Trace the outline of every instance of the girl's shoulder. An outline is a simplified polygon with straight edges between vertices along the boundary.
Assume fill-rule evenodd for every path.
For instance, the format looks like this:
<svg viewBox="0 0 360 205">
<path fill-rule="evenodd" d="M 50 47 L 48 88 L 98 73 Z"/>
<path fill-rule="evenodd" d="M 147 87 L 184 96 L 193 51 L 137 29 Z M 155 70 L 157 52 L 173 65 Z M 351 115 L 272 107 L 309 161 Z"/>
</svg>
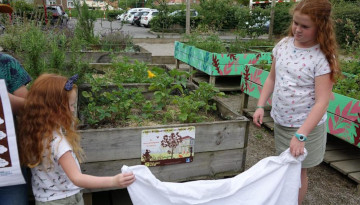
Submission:
<svg viewBox="0 0 360 205">
<path fill-rule="evenodd" d="M 52 134 L 53 134 L 52 139 L 52 144 L 57 144 L 64 140 L 67 141 L 62 132 L 63 131 L 60 131 L 54 130 Z"/>
<path fill-rule="evenodd" d="M 293 37 L 287 36 L 283 38 L 276 44 L 279 46 L 291 43 L 293 41 Z"/>
</svg>

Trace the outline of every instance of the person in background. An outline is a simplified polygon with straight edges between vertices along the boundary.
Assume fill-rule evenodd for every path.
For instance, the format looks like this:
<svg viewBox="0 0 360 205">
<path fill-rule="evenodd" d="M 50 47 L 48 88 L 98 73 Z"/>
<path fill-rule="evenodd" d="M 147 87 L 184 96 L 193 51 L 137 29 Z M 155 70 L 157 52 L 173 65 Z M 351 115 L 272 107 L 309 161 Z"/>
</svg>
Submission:
<svg viewBox="0 0 360 205">
<path fill-rule="evenodd" d="M 29 75 L 25 70 L 18 60 L 8 54 L 0 53 L 0 79 L 4 79 L 8 90 L 8 93 L 12 109 L 12 112 L 17 116 L 24 104 L 28 91 L 25 86 L 31 81 L 31 77 Z M 0 204 L 13 205 L 21 205 L 28 204 L 27 185 L 23 184 L 24 185 L 17 185 L 4 187 L 0 187 Z M 25 179 L 27 179 L 26 175 L 26 168 L 22 168 L 22 172 Z"/>
<path fill-rule="evenodd" d="M 79 165 L 83 158 L 83 152 L 80 145 L 80 137 L 76 130 L 76 120 L 73 114 L 77 96 L 76 85 L 73 83 L 77 80 L 78 76 L 76 75 L 68 79 L 65 77 L 53 74 L 43 74 L 35 80 L 28 94 L 23 111 L 20 117 L 20 122 L 27 122 L 22 124 L 19 133 L 19 146 L 22 151 L 20 155 L 21 162 L 31 168 L 32 176 L 32 188 L 37 205 L 48 204 L 76 204 L 80 205 L 84 204 L 81 191 L 82 188 L 109 188 L 111 187 L 124 188 L 130 185 L 135 180 L 135 176 L 131 173 L 119 174 L 107 177 L 100 177 L 82 174 Z"/>
<path fill-rule="evenodd" d="M 328 0 L 303 0 L 293 7 L 292 14 L 293 18 L 290 26 L 288 36 L 282 39 L 273 49 L 273 61 L 271 70 L 269 75 L 265 82 L 262 92 L 257 104 L 257 108 L 253 116 L 253 122 L 258 126 L 262 125 L 264 113 L 264 107 L 268 99 L 272 95 L 272 106 L 271 115 L 275 123 L 274 131 L 275 139 L 275 146 L 278 154 L 290 147 L 290 151 L 294 157 L 304 154 L 304 146 L 308 152 L 306 159 L 302 162 L 301 179 L 301 187 L 299 191 L 298 203 L 301 204 L 306 194 L 308 185 L 307 169 L 316 166 L 322 162 L 325 151 L 327 130 L 325 121 L 327 117 L 326 113 L 332 91 L 333 84 L 341 72 L 339 67 L 336 41 L 333 21 L 331 16 L 332 6 Z"/>
</svg>

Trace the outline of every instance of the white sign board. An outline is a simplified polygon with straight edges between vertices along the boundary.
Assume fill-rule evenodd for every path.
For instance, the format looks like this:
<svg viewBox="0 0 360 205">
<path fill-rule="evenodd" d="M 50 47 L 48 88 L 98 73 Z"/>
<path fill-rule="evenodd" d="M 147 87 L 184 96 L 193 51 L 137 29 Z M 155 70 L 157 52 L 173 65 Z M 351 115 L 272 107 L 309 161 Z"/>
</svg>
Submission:
<svg viewBox="0 0 360 205">
<path fill-rule="evenodd" d="M 194 125 L 189 127 L 167 128 L 159 129 L 143 130 L 141 138 L 141 164 L 148 166 L 159 166 L 175 164 L 182 163 L 189 163 L 193 161 L 194 153 L 195 133 L 195 129 Z"/>
<path fill-rule="evenodd" d="M 3 79 L 0 79 L 0 187 L 21 184 L 25 184 L 25 181 L 21 171 L 18 153 L 14 122 L 11 107 L 5 82 Z"/>
</svg>

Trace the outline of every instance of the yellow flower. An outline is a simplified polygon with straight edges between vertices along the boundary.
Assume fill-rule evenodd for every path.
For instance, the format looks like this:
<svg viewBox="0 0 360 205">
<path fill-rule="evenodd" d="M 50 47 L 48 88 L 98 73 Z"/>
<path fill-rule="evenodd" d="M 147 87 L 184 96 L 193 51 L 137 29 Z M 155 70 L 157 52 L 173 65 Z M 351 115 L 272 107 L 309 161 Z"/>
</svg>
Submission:
<svg viewBox="0 0 360 205">
<path fill-rule="evenodd" d="M 156 76 L 156 75 L 149 70 L 147 71 L 148 73 L 148 78 L 152 78 Z"/>
</svg>

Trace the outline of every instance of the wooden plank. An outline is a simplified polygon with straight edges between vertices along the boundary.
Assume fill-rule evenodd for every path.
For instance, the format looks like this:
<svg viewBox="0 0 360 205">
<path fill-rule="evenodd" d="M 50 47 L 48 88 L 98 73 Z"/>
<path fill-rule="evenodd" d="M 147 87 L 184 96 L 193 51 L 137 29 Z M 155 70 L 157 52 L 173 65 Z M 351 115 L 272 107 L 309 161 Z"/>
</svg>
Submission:
<svg viewBox="0 0 360 205">
<path fill-rule="evenodd" d="M 263 123 L 274 123 L 274 119 L 273 121 L 272 117 L 268 116 L 263 118 Z"/>
<path fill-rule="evenodd" d="M 353 145 L 358 146 L 359 149 L 360 147 L 360 136 L 358 136 L 360 133 L 360 129 L 359 131 L 360 124 L 349 120 L 345 118 L 340 117 L 328 112 L 327 115 L 327 132 Z"/>
<path fill-rule="evenodd" d="M 253 108 L 246 108 L 248 109 L 244 109 L 244 112 L 251 116 L 252 117 L 255 111 Z M 270 117 L 270 112 L 264 112 L 264 117 Z"/>
<path fill-rule="evenodd" d="M 233 176 L 240 173 L 244 170 L 246 155 L 246 149 L 234 149 L 228 150 L 211 152 L 195 153 L 193 162 L 163 166 L 154 167 L 150 167 L 151 172 L 161 181 L 176 182 L 203 179 L 213 179 L 222 178 L 225 176 Z M 98 176 L 112 176 L 121 172 L 122 165 L 132 166 L 141 164 L 140 157 L 133 159 L 119 160 L 87 163 L 81 164 L 82 173 Z M 84 192 L 92 192 L 106 190 L 111 190 L 109 189 L 88 189 Z"/>
<path fill-rule="evenodd" d="M 334 95 L 334 99 L 332 99 L 329 103 L 328 112 L 330 112 L 343 117 L 344 118 L 346 118 L 351 121 L 356 121 L 360 122 L 359 119 L 358 115 L 360 112 L 360 104 L 359 100 L 342 95 L 337 93 L 333 93 Z M 347 105 L 348 107 L 348 112 L 344 111 L 344 109 Z M 353 116 L 350 120 L 349 116 Z"/>
<path fill-rule="evenodd" d="M 350 179 L 351 179 L 360 184 L 360 172 L 353 172 L 355 173 L 351 173 L 348 175 Z"/>
<path fill-rule="evenodd" d="M 274 122 L 265 122 L 267 123 L 264 123 L 262 124 L 271 130 L 274 130 Z"/>
<path fill-rule="evenodd" d="M 242 148 L 244 147 L 246 136 L 245 136 L 247 125 L 250 121 L 246 119 L 239 120 L 228 120 L 204 123 L 195 123 L 171 125 L 151 126 L 146 127 L 122 128 L 98 129 L 83 130 L 79 131 L 82 138 L 81 144 L 87 157 L 86 162 L 115 160 L 122 159 L 136 158 L 140 156 L 141 138 L 141 131 L 149 129 L 155 129 L 179 127 L 195 126 L 195 152 L 202 152 L 222 150 Z"/>
<path fill-rule="evenodd" d="M 360 152 L 359 150 L 351 149 L 349 150 L 338 150 L 326 151 L 325 153 L 324 160 L 327 164 L 328 163 L 339 161 L 355 159 L 359 159 L 360 157 Z"/>
<path fill-rule="evenodd" d="M 359 172 L 360 170 L 360 159 L 353 159 L 355 160 L 350 160 L 335 162 L 334 162 L 329 165 L 333 167 L 342 173 L 346 175 L 353 172 Z"/>
</svg>

